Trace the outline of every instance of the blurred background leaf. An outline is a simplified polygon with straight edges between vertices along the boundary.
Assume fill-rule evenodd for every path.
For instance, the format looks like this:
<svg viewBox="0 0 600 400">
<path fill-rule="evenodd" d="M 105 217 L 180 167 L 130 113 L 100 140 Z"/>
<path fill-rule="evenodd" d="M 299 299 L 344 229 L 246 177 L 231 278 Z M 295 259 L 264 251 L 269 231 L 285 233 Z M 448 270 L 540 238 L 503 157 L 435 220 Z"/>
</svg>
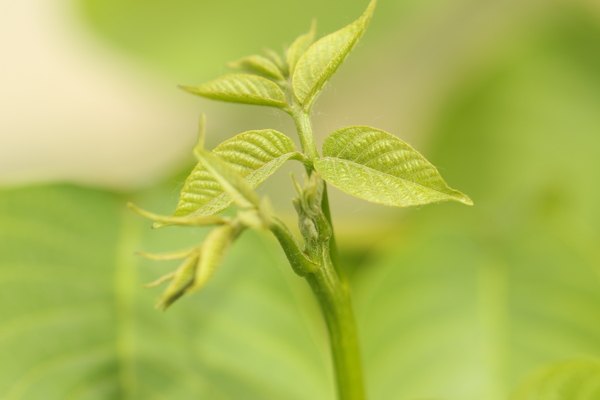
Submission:
<svg viewBox="0 0 600 400">
<path fill-rule="evenodd" d="M 584 355 L 600 358 L 600 288 L 600 213 L 597 206 L 600 183 L 600 8 L 595 0 L 505 1 L 381 1 L 365 38 L 331 83 L 316 107 L 315 124 L 320 141 L 333 130 L 350 125 L 370 125 L 391 132 L 415 147 L 438 168 L 448 183 L 472 197 L 475 207 L 446 204 L 399 211 L 365 203 L 332 189 L 334 219 L 355 294 L 370 395 L 373 400 L 430 399 L 503 400 L 530 371 L 551 362 Z M 353 22 L 366 6 L 362 1 L 294 2 L 107 1 L 77 0 L 81 19 L 100 41 L 135 64 L 134 71 L 152 71 L 147 86 L 129 86 L 129 90 L 158 102 L 150 108 L 129 96 L 103 97 L 107 108 L 58 108 L 63 90 L 55 90 L 41 107 L 29 97 L 4 97 L 9 125 L 1 127 L 0 173 L 39 162 L 37 180 L 59 163 L 63 172 L 53 178 L 127 189 L 152 181 L 164 183 L 131 196 L 65 184 L 2 190 L 0 199 L 0 397 L 11 399 L 96 398 L 333 399 L 324 328 L 305 286 L 292 273 L 271 239 L 246 233 L 206 289 L 162 314 L 151 308 L 161 289 L 137 289 L 173 267 L 131 257 L 133 250 L 166 251 L 199 242 L 206 231 L 168 228 L 149 232 L 149 224 L 124 210 L 125 201 L 133 200 L 145 208 L 168 214 L 173 211 L 184 176 L 163 179 L 181 164 L 190 162 L 199 109 L 208 113 L 208 148 L 244 130 L 270 128 L 291 133 L 291 124 L 273 111 L 225 105 L 163 91 L 162 84 L 199 84 L 226 72 L 224 63 L 258 52 L 263 45 L 276 49 L 307 30 L 313 17 L 318 17 L 318 36 Z M 272 196 L 278 212 L 290 212 L 289 198 L 293 190 L 285 171 L 280 171 L 258 192 Z M 90 149 L 69 148 L 67 132 Z M 51 112 L 57 117 L 34 119 L 36 109 Z M 127 112 L 115 115 L 105 111 L 117 106 Z M 65 68 L 68 78 L 82 79 L 76 72 Z M 133 121 L 152 116 L 143 126 L 125 121 Z M 3 39 L 29 37 L 25 35 L 2 35 Z"/>
<path fill-rule="evenodd" d="M 328 399 L 333 395 L 326 349 L 320 338 L 324 335 L 317 314 L 289 270 L 283 271 L 284 259 L 269 240 L 251 233 L 242 236 L 207 289 L 163 313 L 151 307 L 161 289 L 143 290 L 139 287 L 174 267 L 171 263 L 142 260 L 132 255 L 138 249 L 157 251 L 188 246 L 200 241 L 206 230 L 165 229 L 150 232 L 149 223 L 123 207 L 125 197 L 97 190 L 59 185 L 3 191 L 0 195 L 1 306 L 0 311 L 0 398 L 5 399 L 188 399 L 199 398 L 222 399 Z M 141 202 L 163 210 L 170 189 L 138 197 Z"/>
</svg>

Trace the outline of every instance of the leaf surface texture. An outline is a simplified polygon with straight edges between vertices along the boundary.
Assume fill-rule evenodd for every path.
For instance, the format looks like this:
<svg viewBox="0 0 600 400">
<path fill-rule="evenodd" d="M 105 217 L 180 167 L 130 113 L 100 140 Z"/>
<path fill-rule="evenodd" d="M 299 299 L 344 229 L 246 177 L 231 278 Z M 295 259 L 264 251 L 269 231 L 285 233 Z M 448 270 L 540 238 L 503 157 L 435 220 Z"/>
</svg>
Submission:
<svg viewBox="0 0 600 400">
<path fill-rule="evenodd" d="M 471 205 L 471 200 L 465 195 L 448 187 L 441 177 L 436 168 L 414 149 L 399 139 L 388 133 L 369 127 L 355 126 L 337 130 L 326 138 L 323 147 L 323 158 L 315 160 L 315 167 L 323 176 L 326 181 L 346 192 L 363 199 L 390 206 L 406 207 L 450 200 L 457 201 Z"/>
<path fill-rule="evenodd" d="M 293 89 L 298 100 L 305 108 L 309 109 L 325 84 L 332 76 L 352 50 L 366 29 L 374 11 L 376 1 L 372 0 L 365 12 L 358 20 L 343 28 L 322 38 L 310 46 L 295 65 L 293 76 Z"/>
<path fill-rule="evenodd" d="M 269 106 L 280 108 L 287 108 L 286 96 L 276 84 L 269 80 L 260 76 L 245 74 L 231 74 L 216 79 L 207 83 L 197 86 L 182 86 L 183 89 L 189 92 L 210 99 L 238 103 Z"/>
<path fill-rule="evenodd" d="M 248 181 L 251 187 L 255 188 L 271 175 L 289 159 L 297 154 L 293 142 L 286 136 L 274 130 L 261 130 L 242 133 L 222 143 L 210 153 L 219 158 Z M 209 215 L 217 213 L 228 207 L 232 202 L 231 197 L 223 191 L 220 185 L 200 162 L 192 172 L 185 182 L 177 208 L 174 214 L 176 216 L 184 216 L 193 213 L 197 215 Z"/>
</svg>

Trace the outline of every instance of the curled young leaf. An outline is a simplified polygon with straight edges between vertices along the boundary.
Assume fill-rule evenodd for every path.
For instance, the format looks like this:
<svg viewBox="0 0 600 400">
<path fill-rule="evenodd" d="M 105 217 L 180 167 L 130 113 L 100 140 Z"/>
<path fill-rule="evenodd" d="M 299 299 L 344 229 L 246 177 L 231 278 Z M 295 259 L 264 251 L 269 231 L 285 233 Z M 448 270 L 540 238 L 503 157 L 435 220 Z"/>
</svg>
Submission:
<svg viewBox="0 0 600 400">
<path fill-rule="evenodd" d="M 352 50 L 365 31 L 370 21 L 376 4 L 376 0 L 372 0 L 364 14 L 357 20 L 344 28 L 322 38 L 310 46 L 300 58 L 295 67 L 292 80 L 295 96 L 305 110 L 309 110 L 324 86 Z"/>
<path fill-rule="evenodd" d="M 259 55 L 252 55 L 230 63 L 227 65 L 231 68 L 262 76 L 269 79 L 277 81 L 284 81 L 285 79 L 280 69 L 274 62 L 267 58 Z"/>
<path fill-rule="evenodd" d="M 247 181 L 251 188 L 255 188 L 270 176 L 290 158 L 298 156 L 293 143 L 288 137 L 281 133 L 273 130 L 259 130 L 242 133 L 222 143 L 210 153 L 219 158 L 229 165 Z M 185 182 L 174 216 L 186 216 L 191 214 L 195 216 L 212 215 L 224 210 L 232 203 L 231 197 L 224 191 L 216 180 L 206 169 L 203 164 L 199 163 L 192 172 Z"/>
<path fill-rule="evenodd" d="M 394 136 L 378 129 L 362 126 L 354 126 L 337 130 L 327 137 L 323 146 L 323 158 L 315 160 L 315 169 L 322 174 L 323 179 L 342 190 L 357 197 L 380 204 L 400 207 L 420 205 L 450 200 L 472 205 L 471 199 L 462 193 L 448 187 L 435 167 L 413 148 Z"/>
<path fill-rule="evenodd" d="M 220 265 L 225 255 L 231 244 L 240 232 L 240 227 L 231 225 L 223 225 L 212 230 L 203 243 L 201 254 L 196 273 L 192 284 L 186 290 L 186 292 L 194 292 L 202 288 L 215 271 Z"/>
<path fill-rule="evenodd" d="M 286 51 L 285 55 L 290 75 L 293 75 L 296 65 L 301 56 L 302 56 L 313 42 L 315 37 L 316 29 L 316 23 L 314 20 L 308 33 L 302 35 L 297 38 L 290 46 Z"/>
<path fill-rule="evenodd" d="M 600 399 L 600 361 L 593 359 L 581 359 L 559 362 L 545 367 L 521 383 L 509 400 L 583 400 Z"/>
<path fill-rule="evenodd" d="M 199 260 L 199 255 L 196 253 L 186 259 L 175 272 L 169 285 L 159 299 L 156 307 L 160 309 L 165 310 L 174 302 L 185 293 L 194 281 Z"/>
<path fill-rule="evenodd" d="M 197 86 L 181 86 L 181 88 L 189 92 L 206 98 L 229 102 L 269 106 L 280 108 L 284 109 L 288 107 L 285 96 L 281 89 L 273 82 L 260 76 L 245 74 L 231 74 L 216 79 L 207 83 Z"/>
</svg>

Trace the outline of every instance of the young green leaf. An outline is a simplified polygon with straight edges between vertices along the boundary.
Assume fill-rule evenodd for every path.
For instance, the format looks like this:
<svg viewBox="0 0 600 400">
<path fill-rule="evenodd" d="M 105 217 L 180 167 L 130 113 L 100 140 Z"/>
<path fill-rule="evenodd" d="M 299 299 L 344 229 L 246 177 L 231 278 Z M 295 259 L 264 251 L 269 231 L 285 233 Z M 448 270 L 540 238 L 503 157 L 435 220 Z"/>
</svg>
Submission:
<svg viewBox="0 0 600 400">
<path fill-rule="evenodd" d="M 203 287 L 221 263 L 228 249 L 233 241 L 240 232 L 240 228 L 232 225 L 223 225 L 212 230 L 203 243 L 201 254 L 194 280 L 192 285 L 186 288 L 186 292 L 193 292 L 197 291 Z"/>
<path fill-rule="evenodd" d="M 295 67 L 292 80 L 294 93 L 296 97 L 305 110 L 309 110 L 325 84 L 332 76 L 354 47 L 365 31 L 372 16 L 377 0 L 372 0 L 364 14 L 356 21 L 338 31 L 324 37 L 313 44 L 309 48 L 300 58 Z"/>
<path fill-rule="evenodd" d="M 342 190 L 355 196 L 369 201 L 385 205 L 401 207 L 419 205 L 450 200 L 472 205 L 471 199 L 460 192 L 449 188 L 440 175 L 436 168 L 414 149 L 396 137 L 383 131 L 363 126 L 352 126 L 334 132 L 326 138 L 323 148 L 324 158 L 315 160 L 315 169 L 322 174 L 323 179 Z"/>
<path fill-rule="evenodd" d="M 287 71 L 287 69 L 280 55 L 275 51 L 269 48 L 263 48 L 263 51 L 272 62 L 278 67 L 280 71 Z"/>
<path fill-rule="evenodd" d="M 159 299 L 156 308 L 165 310 L 174 302 L 185 293 L 188 289 L 193 284 L 198 266 L 199 258 L 197 252 L 185 260 L 175 272 L 169 285 Z"/>
<path fill-rule="evenodd" d="M 252 55 L 230 63 L 227 65 L 231 68 L 262 76 L 269 79 L 277 81 L 284 81 L 285 79 L 280 69 L 274 62 L 267 58 L 259 55 Z"/>
<path fill-rule="evenodd" d="M 293 75 L 295 67 L 298 62 L 300 58 L 306 51 L 313 42 L 315 37 L 316 29 L 316 21 L 313 21 L 311 28 L 308 33 L 302 35 L 297 38 L 290 46 L 286 51 L 285 55 L 290 75 Z"/>
<path fill-rule="evenodd" d="M 510 398 L 512 400 L 585 400 L 600 399 L 600 361 L 592 359 L 582 359 L 556 363 L 544 368 L 521 384 Z"/>
<path fill-rule="evenodd" d="M 248 104 L 270 106 L 284 109 L 288 107 L 284 93 L 281 90 L 275 83 L 265 78 L 256 75 L 242 74 L 231 74 L 219 78 L 204 84 L 197 86 L 181 86 L 181 88 L 189 92 L 206 98 L 223 101 Z"/>
<path fill-rule="evenodd" d="M 230 196 L 235 204 L 242 208 L 249 209 L 254 209 L 258 208 L 260 201 L 257 195 L 253 192 L 252 188 L 246 180 L 234 169 L 227 164 L 222 160 L 204 151 L 199 151 L 195 153 L 203 166 L 219 184 L 223 190 Z"/>
<path fill-rule="evenodd" d="M 273 130 L 259 130 L 242 133 L 222 143 L 213 150 L 211 154 L 223 160 L 248 181 L 251 188 L 255 188 L 270 176 L 290 158 L 298 156 L 293 143 L 288 137 L 281 133 Z M 225 193 L 219 184 L 200 162 L 192 172 L 185 182 L 174 216 L 186 216 L 194 213 L 195 216 L 210 215 L 218 213 L 228 207 L 232 202 L 231 197 Z"/>
</svg>

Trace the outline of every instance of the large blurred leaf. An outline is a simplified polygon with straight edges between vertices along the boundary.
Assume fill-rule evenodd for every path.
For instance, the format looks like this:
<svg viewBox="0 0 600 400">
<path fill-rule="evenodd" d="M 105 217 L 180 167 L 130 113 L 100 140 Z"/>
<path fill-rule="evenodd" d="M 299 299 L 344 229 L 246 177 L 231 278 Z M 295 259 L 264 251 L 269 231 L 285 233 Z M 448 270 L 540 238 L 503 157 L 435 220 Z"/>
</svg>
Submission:
<svg viewBox="0 0 600 400">
<path fill-rule="evenodd" d="M 477 200 L 472 209 L 448 203 L 414 212 L 410 221 L 398 221 L 404 232 L 389 242 L 396 249 L 370 266 L 369 271 L 358 276 L 360 288 L 357 301 L 365 346 L 366 371 L 373 399 L 431 398 L 470 400 L 504 400 L 523 378 L 543 364 L 584 355 L 600 357 L 600 255 L 599 214 L 598 202 L 600 127 L 600 31 L 598 23 L 576 8 L 563 7 L 560 13 L 550 15 L 527 36 L 519 36 L 514 48 L 506 44 L 506 54 L 473 73 L 448 96 L 434 132 L 429 159 L 444 171 L 444 176 Z"/>
<path fill-rule="evenodd" d="M 133 252 L 140 249 L 158 251 L 188 246 L 201 240 L 205 230 L 168 229 L 150 232 L 149 224 L 125 208 L 124 198 L 104 192 L 65 185 L 0 191 L 0 396 L 3 400 L 126 399 L 274 399 L 330 399 L 333 392 L 327 367 L 328 362 L 314 342 L 324 343 L 324 331 L 306 321 L 319 321 L 307 309 L 299 309 L 294 298 L 296 279 L 278 270 L 277 264 L 285 262 L 262 237 L 244 233 L 227 257 L 223 266 L 203 291 L 181 301 L 164 314 L 152 308 L 160 289 L 142 290 L 140 285 L 162 274 L 169 266 L 134 258 Z M 157 193 L 136 199 L 145 206 L 164 209 L 168 196 Z"/>
<path fill-rule="evenodd" d="M 589 359 L 581 359 L 559 362 L 545 367 L 519 385 L 518 390 L 511 396 L 511 400 L 591 400 L 600 398 L 600 364 L 597 360 Z"/>
</svg>

